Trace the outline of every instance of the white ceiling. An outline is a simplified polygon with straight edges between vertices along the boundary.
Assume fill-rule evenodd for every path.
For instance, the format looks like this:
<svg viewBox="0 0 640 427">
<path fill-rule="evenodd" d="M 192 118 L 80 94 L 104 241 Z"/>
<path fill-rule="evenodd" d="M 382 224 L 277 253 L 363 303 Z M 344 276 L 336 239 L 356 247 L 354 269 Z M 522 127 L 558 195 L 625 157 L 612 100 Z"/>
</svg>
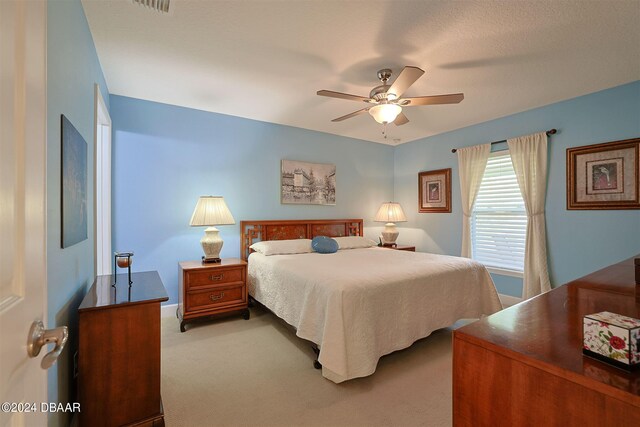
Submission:
<svg viewBox="0 0 640 427">
<path fill-rule="evenodd" d="M 171 0 L 170 14 L 161 14 L 127 0 L 82 0 L 110 93 L 352 137 L 375 142 L 397 144 L 437 134 L 640 79 L 640 0 L 464 1 L 337 1 L 319 0 L 256 1 L 241 0 L 219 1 Z M 381 135 L 382 127 L 366 114 L 335 124 L 330 120 L 364 107 L 360 103 L 316 96 L 316 90 L 325 89 L 366 96 L 377 83 L 376 70 L 389 67 L 397 74 L 404 65 L 418 66 L 427 72 L 404 95 L 417 96 L 463 92 L 466 98 L 458 105 L 420 106 L 403 109 L 411 122 L 400 127 L 390 126 L 386 142 Z"/>
</svg>

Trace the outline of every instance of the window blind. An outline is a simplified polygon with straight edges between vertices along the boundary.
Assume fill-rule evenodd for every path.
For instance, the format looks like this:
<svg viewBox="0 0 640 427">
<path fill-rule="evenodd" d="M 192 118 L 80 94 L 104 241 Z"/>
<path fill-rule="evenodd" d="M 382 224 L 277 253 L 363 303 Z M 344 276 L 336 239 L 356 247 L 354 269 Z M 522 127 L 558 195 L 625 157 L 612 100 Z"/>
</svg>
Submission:
<svg viewBox="0 0 640 427">
<path fill-rule="evenodd" d="M 525 207 L 517 181 L 510 156 L 508 150 L 493 153 L 489 158 L 472 213 L 472 257 L 486 266 L 522 273 L 524 269 L 524 258 L 526 227 L 527 220 Z"/>
</svg>

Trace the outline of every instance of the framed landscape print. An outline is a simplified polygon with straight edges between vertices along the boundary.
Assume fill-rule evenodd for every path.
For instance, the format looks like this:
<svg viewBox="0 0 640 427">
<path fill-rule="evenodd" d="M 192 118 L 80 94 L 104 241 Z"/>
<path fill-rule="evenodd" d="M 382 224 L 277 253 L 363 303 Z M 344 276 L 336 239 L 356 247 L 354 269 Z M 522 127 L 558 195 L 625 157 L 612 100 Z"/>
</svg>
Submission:
<svg viewBox="0 0 640 427">
<path fill-rule="evenodd" d="M 311 163 L 298 161 L 286 160 L 282 160 L 281 169 L 281 204 L 303 204 L 336 205 L 336 167 L 332 164 Z"/>
<path fill-rule="evenodd" d="M 438 170 L 421 172 L 418 175 L 418 211 L 421 213 L 451 213 L 451 168 Z"/>
<path fill-rule="evenodd" d="M 63 249 L 87 239 L 87 231 L 88 227 L 87 216 L 87 144 L 81 135 L 65 116 L 61 114 L 61 151 L 62 163 L 61 167 L 62 189 L 62 237 L 61 245 Z"/>
<path fill-rule="evenodd" d="M 640 183 L 639 164 L 640 138 L 632 139 L 587 146 L 567 148 L 567 210 L 618 209 L 640 209 Z"/>
</svg>

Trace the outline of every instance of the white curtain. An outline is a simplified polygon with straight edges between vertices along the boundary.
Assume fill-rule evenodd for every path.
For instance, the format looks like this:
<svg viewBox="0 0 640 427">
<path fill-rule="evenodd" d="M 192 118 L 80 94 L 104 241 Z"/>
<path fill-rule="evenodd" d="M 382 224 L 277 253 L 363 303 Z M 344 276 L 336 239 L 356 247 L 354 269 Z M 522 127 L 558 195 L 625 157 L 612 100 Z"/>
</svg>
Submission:
<svg viewBox="0 0 640 427">
<path fill-rule="evenodd" d="M 527 215 L 527 227 L 525 245 L 523 299 L 527 299 L 551 289 L 548 271 L 546 240 L 545 211 L 545 204 L 547 173 L 547 136 L 545 132 L 535 134 L 507 140 L 514 169 L 524 202 Z"/>
<path fill-rule="evenodd" d="M 461 192 L 463 217 L 462 240 L 462 244 L 461 257 L 472 258 L 471 230 L 471 216 L 473 208 L 482 180 L 487 163 L 491 148 L 491 144 L 484 144 L 471 147 L 457 149 Z"/>
</svg>

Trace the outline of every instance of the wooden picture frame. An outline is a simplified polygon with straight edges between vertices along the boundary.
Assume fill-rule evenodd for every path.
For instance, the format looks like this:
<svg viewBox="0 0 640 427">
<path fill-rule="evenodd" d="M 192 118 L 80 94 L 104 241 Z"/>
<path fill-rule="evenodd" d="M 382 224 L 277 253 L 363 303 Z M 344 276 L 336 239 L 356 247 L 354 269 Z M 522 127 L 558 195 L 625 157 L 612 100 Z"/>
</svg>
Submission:
<svg viewBox="0 0 640 427">
<path fill-rule="evenodd" d="M 640 171 L 639 166 L 640 138 L 623 140 L 586 146 L 567 148 L 566 153 L 567 192 L 567 210 L 605 210 L 640 209 Z"/>
<path fill-rule="evenodd" d="M 420 172 L 418 175 L 418 213 L 451 213 L 451 168 L 437 170 Z"/>
</svg>

